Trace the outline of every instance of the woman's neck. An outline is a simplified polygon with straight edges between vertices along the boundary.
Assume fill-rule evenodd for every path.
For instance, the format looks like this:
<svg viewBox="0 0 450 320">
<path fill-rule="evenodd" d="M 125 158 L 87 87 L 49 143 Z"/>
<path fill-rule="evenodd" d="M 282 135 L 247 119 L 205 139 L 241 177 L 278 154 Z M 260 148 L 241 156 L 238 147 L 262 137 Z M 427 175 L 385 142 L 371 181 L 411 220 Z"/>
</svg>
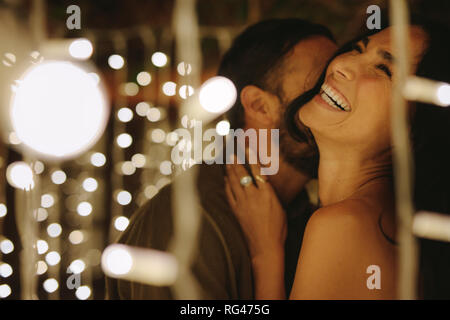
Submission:
<svg viewBox="0 0 450 320">
<path fill-rule="evenodd" d="M 336 152 L 320 153 L 320 159 L 318 176 L 319 190 L 319 198 L 322 205 L 325 206 L 333 204 L 356 195 L 364 188 L 374 183 L 384 182 L 389 186 L 392 182 L 392 169 L 390 155 L 386 155 L 377 160 L 362 160 L 358 154 L 349 149 L 344 151 L 342 149 Z"/>
</svg>

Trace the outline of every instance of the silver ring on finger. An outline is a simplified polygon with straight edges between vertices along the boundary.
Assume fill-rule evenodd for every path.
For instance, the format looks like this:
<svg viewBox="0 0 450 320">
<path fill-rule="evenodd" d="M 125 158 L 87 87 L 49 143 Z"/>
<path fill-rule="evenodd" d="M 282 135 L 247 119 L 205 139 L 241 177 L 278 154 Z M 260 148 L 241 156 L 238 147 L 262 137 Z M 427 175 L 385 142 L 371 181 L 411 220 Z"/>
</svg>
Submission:
<svg viewBox="0 0 450 320">
<path fill-rule="evenodd" d="M 251 183 L 252 185 L 253 180 L 251 176 L 247 175 L 248 176 L 243 176 L 240 180 L 240 184 L 244 187 L 248 187 Z"/>
</svg>

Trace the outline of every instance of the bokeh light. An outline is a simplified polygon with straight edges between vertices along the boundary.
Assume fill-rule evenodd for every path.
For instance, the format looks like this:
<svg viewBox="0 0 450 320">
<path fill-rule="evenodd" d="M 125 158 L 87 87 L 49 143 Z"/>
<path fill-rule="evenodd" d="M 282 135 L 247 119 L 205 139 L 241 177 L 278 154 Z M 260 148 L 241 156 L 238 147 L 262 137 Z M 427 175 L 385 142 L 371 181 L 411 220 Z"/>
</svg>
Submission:
<svg viewBox="0 0 450 320">
<path fill-rule="evenodd" d="M 93 48 L 92 44 L 88 39 L 82 38 L 81 39 L 77 39 L 72 42 L 69 47 L 69 52 L 72 57 L 76 59 L 85 60 L 91 57 L 91 56 L 93 52 Z"/>
<path fill-rule="evenodd" d="M 53 172 L 51 176 L 51 179 L 53 183 L 58 185 L 63 184 L 66 180 L 67 177 L 63 170 L 57 170 Z"/>
<path fill-rule="evenodd" d="M 147 113 L 147 119 L 152 122 L 156 122 L 160 120 L 161 118 L 161 113 L 159 109 L 154 107 L 153 107 L 149 109 Z"/>
<path fill-rule="evenodd" d="M 10 164 L 7 168 L 6 176 L 9 184 L 14 187 L 18 189 L 22 189 L 29 190 L 34 188 L 34 183 L 33 172 L 30 166 L 26 163 L 21 161 L 17 161 Z"/>
<path fill-rule="evenodd" d="M 194 90 L 192 86 L 186 85 L 182 85 L 179 90 L 179 94 L 182 99 L 187 99 L 187 97 L 192 96 L 194 94 Z"/>
<path fill-rule="evenodd" d="M 128 273 L 131 269 L 133 265 L 133 261 L 131 255 L 126 249 L 119 245 L 111 245 L 104 250 L 102 257 L 102 268 L 107 272 L 111 273 L 115 275 L 123 275 Z"/>
<path fill-rule="evenodd" d="M 47 232 L 50 237 L 55 238 L 62 234 L 62 228 L 60 224 L 56 223 L 51 223 L 47 228 Z"/>
<path fill-rule="evenodd" d="M 158 67 L 162 67 L 166 65 L 168 61 L 168 59 L 166 55 L 164 53 L 160 52 L 156 52 L 152 55 L 151 59 L 152 63 L 156 66 Z"/>
<path fill-rule="evenodd" d="M 117 202 L 121 205 L 127 205 L 131 202 L 132 198 L 131 194 L 127 191 L 123 190 L 119 192 L 118 191 L 116 198 Z"/>
<path fill-rule="evenodd" d="M 108 111 L 105 96 L 98 86 L 87 72 L 75 65 L 68 62 L 52 61 L 33 66 L 24 75 L 13 98 L 11 108 L 11 118 L 14 130 L 21 141 L 29 148 L 35 152 L 44 156 L 57 158 L 72 157 L 85 151 L 95 143 L 102 133 L 106 124 Z"/>
<path fill-rule="evenodd" d="M 117 113 L 117 116 L 120 121 L 126 123 L 132 120 L 133 118 L 133 112 L 131 109 L 124 107 L 120 109 L 119 109 Z"/>
<path fill-rule="evenodd" d="M 91 294 L 91 289 L 87 286 L 84 285 L 77 288 L 75 293 L 76 297 L 80 300 L 85 300 L 89 298 Z"/>
<path fill-rule="evenodd" d="M 174 96 L 176 93 L 176 83 L 175 83 L 171 81 L 168 81 L 163 84 L 162 89 L 163 93 L 167 96 Z"/>
<path fill-rule="evenodd" d="M 129 220 L 128 218 L 123 216 L 120 216 L 116 218 L 114 222 L 114 226 L 117 230 L 122 231 L 123 231 L 127 228 L 129 224 Z"/>
<path fill-rule="evenodd" d="M 143 71 L 139 73 L 138 72 L 137 79 L 137 83 L 142 86 L 146 86 L 150 84 L 152 79 L 152 78 L 149 72 Z"/>
<path fill-rule="evenodd" d="M 53 266 L 58 264 L 61 260 L 60 254 L 59 253 L 55 251 L 52 251 L 46 254 L 45 259 L 48 265 Z"/>
<path fill-rule="evenodd" d="M 43 284 L 44 289 L 49 293 L 53 293 L 54 292 L 58 289 L 59 285 L 57 280 L 53 278 L 48 278 L 50 279 L 45 280 Z"/>
<path fill-rule="evenodd" d="M 122 56 L 115 54 L 113 55 L 111 55 L 108 59 L 108 63 L 110 67 L 116 70 L 118 70 L 122 68 L 124 66 L 125 62 L 124 58 Z"/>
<path fill-rule="evenodd" d="M 69 235 L 69 240 L 72 244 L 76 245 L 82 243 L 84 240 L 84 235 L 82 231 L 78 230 L 73 230 Z"/>
<path fill-rule="evenodd" d="M 200 103 L 203 108 L 207 111 L 213 113 L 221 113 L 225 112 L 234 105 L 237 97 L 236 89 L 232 81 L 224 77 L 217 76 L 207 80 L 200 89 L 199 98 Z"/>
<path fill-rule="evenodd" d="M 81 202 L 80 202 L 77 207 L 77 213 L 81 216 L 87 216 L 91 214 L 92 210 L 92 206 L 89 202 L 85 201 Z"/>
<path fill-rule="evenodd" d="M 116 141 L 119 147 L 123 148 L 127 148 L 132 144 L 133 140 L 130 134 L 126 133 L 122 133 L 117 137 Z"/>
<path fill-rule="evenodd" d="M 91 177 L 84 179 L 82 185 L 84 190 L 88 192 L 93 192 L 98 188 L 98 184 L 97 180 Z"/>
<path fill-rule="evenodd" d="M 3 239 L 0 243 L 0 251 L 4 254 L 8 254 L 14 251 L 14 245 L 11 240 L 7 239 Z"/>
<path fill-rule="evenodd" d="M 182 76 L 189 75 L 191 73 L 192 69 L 192 68 L 191 64 L 184 62 L 180 62 L 177 66 L 177 70 L 178 74 Z"/>
<path fill-rule="evenodd" d="M 6 216 L 7 212 L 7 208 L 5 204 L 1 203 L 0 204 L 0 218 L 1 218 L 5 216 Z"/>
<path fill-rule="evenodd" d="M 2 284 L 1 286 L 0 284 L 0 298 L 5 298 L 7 297 L 11 294 L 11 290 L 10 286 L 6 284 Z"/>
<path fill-rule="evenodd" d="M 92 154 L 90 160 L 92 165 L 96 167 L 100 167 L 104 165 L 106 162 L 106 158 L 104 154 L 97 152 L 96 152 Z"/>
<path fill-rule="evenodd" d="M 216 126 L 216 131 L 219 135 L 224 136 L 228 135 L 228 134 L 230 130 L 230 123 L 226 120 L 222 120 L 218 122 Z"/>
<path fill-rule="evenodd" d="M 139 116 L 144 117 L 146 116 L 148 111 L 151 107 L 151 105 L 149 103 L 145 102 L 139 102 L 136 106 L 136 112 Z"/>
</svg>

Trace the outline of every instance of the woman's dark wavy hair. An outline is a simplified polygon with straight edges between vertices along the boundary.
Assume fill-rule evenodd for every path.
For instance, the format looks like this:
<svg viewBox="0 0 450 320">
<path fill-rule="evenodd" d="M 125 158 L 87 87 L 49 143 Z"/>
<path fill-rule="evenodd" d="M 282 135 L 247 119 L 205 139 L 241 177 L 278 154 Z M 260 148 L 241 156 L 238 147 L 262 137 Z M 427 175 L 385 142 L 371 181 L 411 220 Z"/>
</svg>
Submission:
<svg viewBox="0 0 450 320">
<path fill-rule="evenodd" d="M 301 107 L 311 100 L 316 94 L 318 94 L 325 78 L 327 68 L 333 59 L 340 55 L 353 50 L 354 44 L 364 38 L 379 32 L 387 27 L 383 26 L 380 30 L 370 31 L 348 42 L 339 48 L 336 52 L 330 59 L 327 64 L 314 87 L 308 91 L 305 92 L 290 102 L 284 114 L 284 120 L 289 133 L 296 141 L 303 142 L 307 141 L 314 150 L 315 157 L 309 162 L 313 167 L 307 172 L 314 172 L 311 178 L 317 178 L 319 155 L 315 141 L 310 130 L 299 122 L 297 115 L 297 113 Z"/>
<path fill-rule="evenodd" d="M 411 103 L 413 110 L 411 114 L 411 135 L 414 163 L 414 204 L 417 211 L 424 210 L 447 214 L 450 214 L 450 108 L 444 108 L 424 103 Z M 415 75 L 438 81 L 450 83 L 450 31 L 448 27 L 429 20 L 413 17 L 411 24 L 422 28 L 427 34 L 427 46 L 417 67 Z M 450 267 L 450 244 L 429 240 L 421 240 L 421 269 L 423 278 L 422 289 L 422 297 L 427 298 L 450 299 L 450 277 L 448 271 Z M 352 49 L 354 43 L 366 36 L 377 32 L 371 32 L 344 45 L 330 60 L 314 88 L 293 100 L 285 112 L 285 120 L 290 133 L 293 137 L 302 141 L 308 140 L 312 146 L 317 148 L 310 131 L 297 123 L 297 111 L 318 93 L 323 82 L 328 65 L 335 57 Z"/>
</svg>

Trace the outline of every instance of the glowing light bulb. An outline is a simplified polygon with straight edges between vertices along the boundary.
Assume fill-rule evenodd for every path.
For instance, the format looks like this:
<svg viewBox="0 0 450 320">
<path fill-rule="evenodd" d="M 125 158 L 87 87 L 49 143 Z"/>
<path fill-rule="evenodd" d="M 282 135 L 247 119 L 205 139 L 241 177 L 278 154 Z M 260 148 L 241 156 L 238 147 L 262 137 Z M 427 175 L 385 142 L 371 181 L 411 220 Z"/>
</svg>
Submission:
<svg viewBox="0 0 450 320">
<path fill-rule="evenodd" d="M 44 240 L 37 240 L 37 250 L 38 254 L 43 254 L 48 251 L 49 247 L 47 242 Z"/>
<path fill-rule="evenodd" d="M 127 191 L 123 190 L 119 192 L 118 191 L 116 199 L 119 204 L 123 205 L 127 205 L 131 202 L 132 198 L 131 194 Z"/>
<path fill-rule="evenodd" d="M 160 143 L 164 141 L 166 136 L 164 131 L 161 129 L 155 129 L 151 131 L 151 137 L 152 141 L 156 143 Z"/>
<path fill-rule="evenodd" d="M 121 172 L 125 175 L 131 175 L 135 173 L 136 172 L 136 168 L 132 162 L 130 161 L 126 161 L 122 163 L 121 168 Z"/>
<path fill-rule="evenodd" d="M 191 73 L 192 69 L 192 68 L 191 64 L 184 62 L 180 62 L 177 66 L 177 72 L 182 76 L 189 75 Z"/>
<path fill-rule="evenodd" d="M 53 183 L 58 185 L 63 184 L 66 180 L 67 177 L 65 173 L 61 170 L 57 170 L 53 172 L 51 176 L 51 179 Z"/>
<path fill-rule="evenodd" d="M 80 203 L 79 203 L 77 207 L 77 213 L 81 216 L 88 216 L 92 211 L 92 205 L 88 202 L 84 201 Z"/>
<path fill-rule="evenodd" d="M 200 89 L 199 98 L 200 103 L 203 108 L 207 111 L 213 113 L 222 113 L 226 111 L 233 106 L 236 100 L 237 94 L 236 89 L 233 83 L 229 79 L 219 76 L 211 78 L 204 83 Z"/>
<path fill-rule="evenodd" d="M 69 266 L 70 270 L 75 274 L 79 274 L 83 272 L 85 270 L 86 266 L 86 265 L 83 260 L 77 259 L 73 261 L 72 261 L 70 265 Z"/>
<path fill-rule="evenodd" d="M 78 230 L 73 230 L 69 235 L 69 241 L 73 244 L 78 244 L 82 243 L 84 239 L 84 235 L 82 231 Z"/>
<path fill-rule="evenodd" d="M 5 204 L 1 203 L 0 204 L 0 218 L 1 218 L 5 216 L 6 216 L 7 212 L 7 208 Z"/>
<path fill-rule="evenodd" d="M 160 165 L 160 172 L 165 175 L 170 175 L 172 172 L 172 165 L 171 161 L 162 161 Z"/>
<path fill-rule="evenodd" d="M 187 99 L 187 97 L 192 96 L 194 94 L 194 90 L 192 86 L 184 85 L 182 85 L 179 90 L 179 94 L 182 99 Z"/>
<path fill-rule="evenodd" d="M 0 242 L 0 251 L 4 254 L 8 254 L 12 252 L 13 252 L 14 248 L 14 244 L 9 239 L 5 239 Z"/>
<path fill-rule="evenodd" d="M 91 289 L 87 286 L 81 286 L 77 288 L 75 293 L 76 297 L 80 300 L 85 300 L 89 298 L 91 294 Z"/>
<path fill-rule="evenodd" d="M 98 187 L 98 183 L 96 179 L 90 177 L 85 179 L 82 184 L 83 185 L 83 189 L 87 191 L 88 192 L 94 192 Z"/>
<path fill-rule="evenodd" d="M 6 284 L 2 284 L 1 286 L 0 284 L 0 298 L 5 298 L 7 297 L 11 294 L 11 290 L 10 286 Z"/>
<path fill-rule="evenodd" d="M 123 246 L 119 245 L 112 245 L 107 247 L 103 253 L 102 258 L 102 268 L 115 275 L 122 275 L 127 274 L 131 270 L 133 265 L 133 261 L 131 256 L 129 252 Z"/>
<path fill-rule="evenodd" d="M 139 90 L 139 89 L 138 85 L 132 82 L 128 82 L 121 85 L 119 89 L 122 95 L 131 96 L 135 96 L 138 94 Z"/>
<path fill-rule="evenodd" d="M 53 206 L 55 202 L 55 201 L 52 195 L 49 194 L 45 194 L 41 196 L 41 206 L 44 208 L 49 208 Z"/>
<path fill-rule="evenodd" d="M 132 136 L 126 133 L 122 133 L 117 137 L 116 141 L 119 147 L 124 148 L 124 149 L 129 147 L 132 143 L 133 141 Z"/>
<path fill-rule="evenodd" d="M 104 154 L 97 152 L 92 154 L 90 160 L 92 165 L 96 167 L 100 167 L 104 165 L 106 162 L 106 158 Z"/>
<path fill-rule="evenodd" d="M 54 251 L 52 251 L 48 253 L 47 254 L 45 258 L 45 259 L 48 265 L 52 266 L 56 265 L 60 262 L 61 258 L 58 252 Z"/>
<path fill-rule="evenodd" d="M 38 208 L 35 212 L 35 217 L 38 222 L 40 222 L 45 221 L 48 217 L 48 213 L 46 209 L 42 208 Z"/>
<path fill-rule="evenodd" d="M 141 102 L 136 105 L 136 112 L 139 116 L 144 117 L 146 116 L 148 111 L 150 108 L 151 107 L 149 103 L 145 102 Z"/>
<path fill-rule="evenodd" d="M 219 135 L 224 136 L 228 135 L 228 134 L 230 130 L 230 123 L 226 120 L 221 120 L 223 121 L 219 121 L 216 126 L 216 131 Z"/>
<path fill-rule="evenodd" d="M 152 63 L 156 66 L 158 67 L 162 67 L 166 65 L 168 61 L 168 59 L 166 55 L 164 53 L 160 52 L 156 52 L 152 55 L 151 59 Z"/>
<path fill-rule="evenodd" d="M 120 216 L 115 219 L 114 224 L 115 228 L 120 231 L 123 231 L 128 227 L 129 223 L 129 219 L 123 216 Z"/>
<path fill-rule="evenodd" d="M 175 83 L 171 81 L 168 81 L 163 84 L 162 89 L 163 93 L 168 96 L 174 96 L 176 93 L 176 83 Z"/>
<path fill-rule="evenodd" d="M 137 75 L 137 80 L 138 84 L 142 86 L 146 86 L 150 84 L 152 79 L 150 73 L 143 71 Z"/>
<path fill-rule="evenodd" d="M 93 52 L 93 48 L 92 44 L 88 39 L 82 38 L 80 39 L 75 40 L 70 44 L 69 48 L 69 52 L 72 57 L 77 59 L 84 60 L 90 58 Z"/>
<path fill-rule="evenodd" d="M 54 292 L 58 289 L 59 285 L 58 281 L 57 280 L 53 278 L 49 278 L 43 282 L 43 286 L 46 292 L 47 291 L 48 293 L 52 293 Z"/>
<path fill-rule="evenodd" d="M 59 236 L 62 232 L 62 228 L 60 224 L 56 223 L 51 223 L 47 228 L 47 232 L 50 237 L 55 238 Z"/>
<path fill-rule="evenodd" d="M 437 97 L 441 104 L 445 106 L 449 106 L 450 104 L 450 85 L 446 84 L 442 84 L 444 85 L 439 86 L 437 90 Z"/>
<path fill-rule="evenodd" d="M 142 168 L 145 166 L 146 162 L 146 157 L 142 154 L 137 153 L 139 154 L 134 154 L 131 159 L 131 161 L 136 168 Z M 0 212 L 0 217 L 1 215 L 1 210 Z"/>
<path fill-rule="evenodd" d="M 132 120 L 133 118 L 133 111 L 130 109 L 125 107 L 120 109 L 119 109 L 117 113 L 117 116 L 120 121 L 126 123 Z"/>
<path fill-rule="evenodd" d="M 43 163 L 40 161 L 36 161 L 34 164 L 34 171 L 36 174 L 40 174 L 44 171 L 45 167 Z"/>
<path fill-rule="evenodd" d="M 39 275 L 41 275 L 45 273 L 48 269 L 48 268 L 47 264 L 43 261 L 38 261 L 37 266 L 36 274 Z"/>
<path fill-rule="evenodd" d="M 1 263 L 0 266 L 0 276 L 6 278 L 12 275 L 13 271 L 12 267 L 9 264 L 5 263 Z"/>
<path fill-rule="evenodd" d="M 18 161 L 19 162 L 14 162 L 9 165 L 7 169 L 6 176 L 8 181 L 10 185 L 16 188 L 21 189 L 29 190 L 34 188 L 34 183 L 33 172 L 31 168 L 28 164 L 24 162 Z"/>
<path fill-rule="evenodd" d="M 57 158 L 73 157 L 83 152 L 95 144 L 105 128 L 108 112 L 106 97 L 101 89 L 87 72 L 79 67 L 69 62 L 51 61 L 32 66 L 24 75 L 12 100 L 10 114 L 14 130 L 23 144 L 32 151 L 46 157 Z"/>
<path fill-rule="evenodd" d="M 159 109 L 153 107 L 149 109 L 147 113 L 147 119 L 152 122 L 156 122 L 160 120 L 161 118 L 161 113 Z"/>
<path fill-rule="evenodd" d="M 122 56 L 115 54 L 113 55 L 111 55 L 108 59 L 108 63 L 110 67 L 116 70 L 118 70 L 122 68 L 124 66 L 125 62 L 124 58 Z"/>
</svg>

